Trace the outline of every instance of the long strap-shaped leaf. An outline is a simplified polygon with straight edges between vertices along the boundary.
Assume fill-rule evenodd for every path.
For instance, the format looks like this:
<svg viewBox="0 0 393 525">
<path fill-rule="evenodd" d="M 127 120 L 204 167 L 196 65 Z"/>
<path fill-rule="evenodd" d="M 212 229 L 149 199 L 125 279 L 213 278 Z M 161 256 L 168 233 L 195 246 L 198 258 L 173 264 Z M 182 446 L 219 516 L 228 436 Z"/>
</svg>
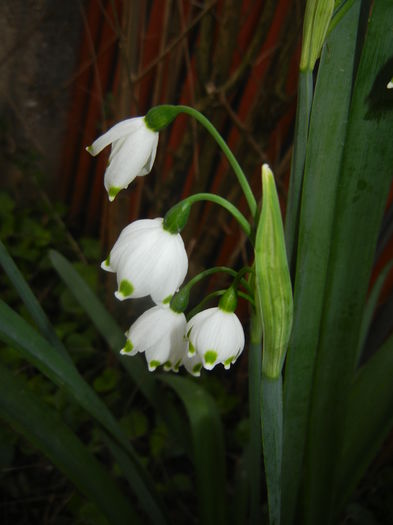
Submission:
<svg viewBox="0 0 393 525">
<path fill-rule="evenodd" d="M 225 461 L 224 442 L 222 425 L 216 405 L 210 395 L 200 386 L 185 378 L 167 375 L 169 376 L 160 376 L 161 380 L 168 384 L 176 393 L 183 402 L 190 422 L 193 445 L 193 455 L 196 474 L 200 513 L 199 522 L 204 525 L 223 525 L 228 523 L 225 495 Z"/>
<path fill-rule="evenodd" d="M 354 58 L 360 1 L 358 0 L 330 35 L 322 55 L 313 102 L 302 196 L 294 300 L 294 317 L 293 330 L 288 352 L 285 374 L 284 393 L 284 426 L 282 480 L 282 524 L 287 525 L 293 524 L 303 465 L 313 374 L 324 296 L 336 191 L 339 178 L 353 80 Z"/>
<path fill-rule="evenodd" d="M 39 302 L 35 296 L 13 260 L 8 253 L 3 243 L 0 240 L 0 263 L 25 305 L 29 313 L 44 337 L 61 353 L 71 362 L 71 360 L 66 349 L 57 336 L 55 331 L 49 321 Z"/>
<path fill-rule="evenodd" d="M 162 513 L 158 505 L 153 482 L 148 475 L 147 471 L 143 468 L 133 448 L 124 435 L 119 425 L 109 410 L 92 389 L 83 379 L 74 366 L 43 339 L 33 328 L 2 301 L 0 299 L 0 338 L 16 346 L 21 352 L 23 356 L 52 381 L 59 386 L 64 387 L 75 400 L 80 405 L 110 433 L 121 445 L 130 457 L 134 468 L 132 475 L 134 480 L 133 489 L 137 495 L 145 511 L 153 518 L 155 523 L 166 523 Z"/>
<path fill-rule="evenodd" d="M 0 365 L 0 417 L 6 421 L 18 432 L 42 451 L 79 489 L 83 494 L 101 510 L 111 523 L 115 523 L 121 525 L 138 524 L 142 523 L 136 512 L 101 465 L 56 413 L 26 388 L 24 382 Z"/>
<path fill-rule="evenodd" d="M 392 174 L 393 154 L 391 135 L 393 127 L 392 97 L 387 87 L 392 75 L 393 25 L 393 3 L 389 0 L 375 0 L 354 88 L 336 205 L 323 316 L 315 371 L 304 478 L 304 523 L 311 525 L 315 524 L 336 523 L 338 509 L 333 508 L 334 483 L 342 438 L 347 396 L 353 376 L 359 338 L 361 320 L 380 226 Z"/>
<path fill-rule="evenodd" d="M 391 337 L 378 351 L 358 372 L 349 394 L 348 411 L 341 457 L 338 461 L 339 469 L 336 489 L 337 507 L 342 506 L 365 472 L 393 425 L 393 337 Z"/>
</svg>

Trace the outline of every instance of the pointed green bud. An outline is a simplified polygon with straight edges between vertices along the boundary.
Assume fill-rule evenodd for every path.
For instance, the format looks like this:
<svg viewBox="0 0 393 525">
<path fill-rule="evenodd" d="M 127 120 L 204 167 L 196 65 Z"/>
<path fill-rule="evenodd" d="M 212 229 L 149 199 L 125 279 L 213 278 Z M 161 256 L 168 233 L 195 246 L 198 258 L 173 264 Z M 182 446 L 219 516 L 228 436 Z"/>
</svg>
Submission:
<svg viewBox="0 0 393 525">
<path fill-rule="evenodd" d="M 303 39 L 300 66 L 300 71 L 313 70 L 316 62 L 320 55 L 326 36 L 333 13 L 335 0 L 307 0 L 306 8 L 305 12 L 303 30 Z"/>
<path fill-rule="evenodd" d="M 163 225 L 163 229 L 173 234 L 179 233 L 185 226 L 188 220 L 189 214 L 190 214 L 191 206 L 187 201 L 181 201 L 181 202 L 172 207 L 166 214 L 164 218 Z"/>
<path fill-rule="evenodd" d="M 293 301 L 291 284 L 288 266 L 280 207 L 273 174 L 268 165 L 264 163 L 262 170 L 263 197 L 261 214 L 259 219 L 256 236 L 255 251 L 256 299 L 258 313 L 261 318 L 263 330 L 263 346 L 262 369 L 265 375 L 271 378 L 278 378 L 281 372 L 292 328 L 293 314 Z"/>
<path fill-rule="evenodd" d="M 156 132 L 160 131 L 169 125 L 176 117 L 179 113 L 179 110 L 177 106 L 169 105 L 159 105 L 161 106 L 156 106 L 150 109 L 144 118 L 146 124 L 148 128 Z"/>
<path fill-rule="evenodd" d="M 237 306 L 237 300 L 238 302 L 236 289 L 232 286 L 230 287 L 229 287 L 221 298 L 219 302 L 218 307 L 223 311 L 231 313 L 235 311 Z"/>
</svg>

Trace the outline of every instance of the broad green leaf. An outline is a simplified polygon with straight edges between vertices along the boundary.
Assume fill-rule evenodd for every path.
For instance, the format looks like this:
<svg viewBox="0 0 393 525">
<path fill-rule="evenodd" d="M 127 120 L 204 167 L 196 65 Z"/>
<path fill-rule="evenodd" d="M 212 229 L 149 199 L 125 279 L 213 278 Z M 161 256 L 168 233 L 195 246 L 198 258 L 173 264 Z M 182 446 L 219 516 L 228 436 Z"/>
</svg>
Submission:
<svg viewBox="0 0 393 525">
<path fill-rule="evenodd" d="M 149 514 L 155 513 L 158 505 L 153 482 L 141 464 L 133 448 L 126 438 L 120 426 L 107 407 L 100 399 L 94 391 L 84 380 L 73 365 L 59 353 L 27 323 L 2 301 L 0 299 L 0 338 L 18 348 L 24 357 L 52 381 L 59 386 L 63 387 L 73 398 L 81 406 L 109 432 L 121 445 L 130 457 L 134 469 L 133 473 L 134 479 L 133 488 L 142 503 L 147 502 L 143 509 Z M 163 517 L 161 523 L 166 523 Z"/>
<path fill-rule="evenodd" d="M 227 517 L 225 496 L 226 490 L 224 440 L 221 420 L 216 406 L 210 395 L 200 386 L 185 378 L 167 375 L 168 376 L 160 376 L 160 380 L 169 385 L 176 393 L 184 404 L 190 423 L 192 439 L 193 455 L 199 500 L 199 523 L 206 525 L 223 525 L 227 523 Z"/>
<path fill-rule="evenodd" d="M 75 485 L 88 499 L 96 505 L 107 518 L 110 523 L 122 524 L 127 525 L 131 523 L 136 524 L 142 523 L 138 515 L 129 502 L 115 484 L 108 473 L 57 414 L 31 392 L 20 378 L 16 377 L 0 364 L 0 418 L 6 421 L 18 432 L 43 452 Z"/>
<path fill-rule="evenodd" d="M 342 506 L 363 476 L 393 426 L 393 336 L 360 368 L 350 389 L 346 422 L 341 457 L 338 462 L 339 468 L 336 490 L 336 498 L 338 502 L 338 506 Z"/>
<path fill-rule="evenodd" d="M 311 415 L 309 425 L 305 464 L 303 503 L 304 507 L 304 523 L 309 525 L 331 523 L 336 523 L 339 509 L 333 507 L 333 496 L 336 471 L 339 467 L 337 459 L 342 441 L 346 402 L 355 367 L 361 323 L 378 236 L 392 175 L 393 153 L 391 134 L 393 127 L 393 110 L 391 93 L 387 86 L 392 74 L 392 50 L 393 2 L 385 0 L 374 2 L 354 87 L 339 183 L 337 193 L 322 321 L 319 332 L 318 354 L 314 374 Z"/>
<path fill-rule="evenodd" d="M 284 525 L 293 525 L 304 462 L 304 458 L 314 365 L 323 305 L 335 203 L 348 116 L 353 78 L 357 26 L 360 2 L 358 0 L 327 39 L 320 63 L 312 109 L 301 205 L 294 299 L 294 319 L 292 335 L 290 340 L 285 371 L 284 396 L 284 421 L 282 487 L 282 520 Z"/>
<path fill-rule="evenodd" d="M 66 349 L 57 336 L 44 311 L 13 260 L 8 253 L 3 243 L 0 240 L 0 263 L 25 305 L 30 315 L 45 338 L 61 353 L 71 362 L 71 360 Z"/>
</svg>

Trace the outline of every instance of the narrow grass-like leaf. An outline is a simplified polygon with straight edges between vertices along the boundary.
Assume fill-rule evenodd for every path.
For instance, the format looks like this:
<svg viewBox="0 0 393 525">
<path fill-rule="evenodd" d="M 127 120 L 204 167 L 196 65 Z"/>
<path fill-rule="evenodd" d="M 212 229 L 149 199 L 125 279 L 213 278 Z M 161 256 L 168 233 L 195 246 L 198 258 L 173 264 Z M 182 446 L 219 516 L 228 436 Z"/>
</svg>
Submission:
<svg viewBox="0 0 393 525">
<path fill-rule="evenodd" d="M 42 334 L 49 342 L 71 362 L 71 359 L 66 349 L 57 336 L 56 333 L 41 306 L 21 273 L 13 260 L 7 251 L 3 243 L 0 240 L 0 263 L 22 300 L 35 323 Z"/>
<path fill-rule="evenodd" d="M 347 396 L 354 372 L 361 322 L 380 227 L 392 175 L 393 153 L 391 134 L 393 127 L 393 99 L 387 85 L 392 75 L 392 46 L 393 2 L 382 0 L 374 3 L 353 93 L 339 185 L 337 194 L 323 315 L 313 384 L 311 413 L 306 451 L 303 501 L 304 507 L 304 523 L 309 525 L 331 523 L 336 523 L 339 509 L 333 507 L 335 468 L 339 468 L 337 460 L 342 440 Z"/>
<path fill-rule="evenodd" d="M 313 96 L 313 75 L 312 71 L 303 71 L 299 73 L 297 108 L 293 156 L 291 166 L 290 180 L 288 194 L 285 226 L 286 244 L 289 268 L 292 275 L 295 271 L 296 251 L 298 233 L 301 196 L 307 144 L 311 107 Z"/>
<path fill-rule="evenodd" d="M 322 312 L 335 201 L 348 116 L 353 77 L 355 44 L 360 2 L 357 1 L 329 36 L 321 58 L 313 103 L 302 196 L 294 298 L 294 320 L 292 336 L 289 345 L 285 371 L 284 398 L 283 472 L 282 477 L 282 521 L 284 525 L 293 525 L 302 474 L 315 357 L 319 334 L 319 328 Z"/>
<path fill-rule="evenodd" d="M 199 501 L 199 523 L 206 525 L 223 525 L 228 523 L 225 495 L 225 459 L 223 431 L 220 417 L 216 405 L 210 395 L 200 386 L 185 378 L 167 375 L 169 376 L 160 376 L 161 380 L 170 386 L 176 393 L 184 404 L 190 422 L 193 445 L 193 456 L 195 468 Z"/>
<path fill-rule="evenodd" d="M 131 523 L 136 525 L 142 523 L 138 515 L 102 466 L 69 428 L 63 422 L 56 412 L 38 398 L 29 390 L 21 379 L 15 376 L 0 364 L 0 417 L 6 421 L 17 431 L 44 453 L 75 485 L 107 518 L 110 523 L 127 525 Z"/>
<path fill-rule="evenodd" d="M 337 507 L 341 508 L 364 474 L 393 426 L 393 382 L 392 378 L 393 364 L 393 336 L 360 368 L 350 389 L 346 422 L 341 457 L 338 462 L 339 468 L 336 490 Z"/>
<path fill-rule="evenodd" d="M 155 493 L 154 484 L 140 462 L 132 446 L 125 437 L 121 428 L 107 407 L 100 399 L 94 391 L 84 380 L 73 365 L 61 355 L 27 323 L 2 301 L 0 299 L 0 338 L 10 343 L 21 351 L 22 355 L 53 382 L 58 385 L 64 387 L 67 392 L 120 443 L 129 456 L 134 469 L 132 473 L 134 479 L 133 488 L 145 510 L 149 515 L 157 505 L 157 497 Z M 163 516 L 161 523 L 165 523 Z"/>
<path fill-rule="evenodd" d="M 147 367 L 140 355 L 136 356 L 132 359 L 126 356 L 120 356 L 120 349 L 124 346 L 125 338 L 124 333 L 102 303 L 84 280 L 64 256 L 52 249 L 49 253 L 50 261 L 79 303 L 84 309 L 98 330 L 107 342 L 116 357 L 127 371 L 135 383 L 146 396 L 149 400 L 153 400 L 156 394 L 155 387 L 156 382 L 154 376 L 147 371 Z"/>
</svg>

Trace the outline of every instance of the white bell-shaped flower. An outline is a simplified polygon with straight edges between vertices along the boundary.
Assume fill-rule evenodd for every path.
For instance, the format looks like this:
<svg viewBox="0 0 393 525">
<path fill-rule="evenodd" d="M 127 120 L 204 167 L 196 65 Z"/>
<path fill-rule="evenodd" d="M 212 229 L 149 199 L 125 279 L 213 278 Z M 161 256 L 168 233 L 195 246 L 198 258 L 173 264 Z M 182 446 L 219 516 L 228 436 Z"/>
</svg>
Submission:
<svg viewBox="0 0 393 525">
<path fill-rule="evenodd" d="M 245 340 L 243 328 L 238 318 L 234 312 L 226 311 L 219 307 L 214 307 L 200 312 L 189 320 L 186 330 L 188 342 L 188 357 L 191 358 L 198 356 L 204 368 L 210 370 L 218 363 L 222 363 L 227 370 L 243 351 Z"/>
<path fill-rule="evenodd" d="M 186 319 L 184 313 L 178 313 L 169 308 L 158 306 L 154 306 L 142 314 L 131 326 L 126 335 L 127 339 L 125 347 L 121 350 L 121 354 L 133 356 L 139 352 L 145 352 L 146 360 L 150 371 L 155 370 L 158 366 L 163 365 L 165 370 L 172 370 L 177 372 L 181 363 L 182 359 L 186 353 L 187 343 L 185 339 Z"/>
<path fill-rule="evenodd" d="M 109 196 L 109 200 L 113 201 L 119 191 L 125 188 L 138 176 L 144 176 L 151 171 L 155 159 L 159 135 L 158 132 L 154 131 L 147 126 L 145 117 L 136 117 L 119 122 L 98 138 L 91 145 L 86 148 L 89 153 L 94 157 L 98 154 L 107 146 L 112 144 L 112 148 L 104 178 L 104 184 Z"/>
<path fill-rule="evenodd" d="M 188 269 L 188 259 L 181 235 L 177 233 L 171 233 L 163 228 L 163 218 L 137 220 L 123 229 L 118 239 L 112 249 L 108 258 L 100 265 L 103 269 L 117 274 L 118 291 L 114 295 L 119 299 L 138 298 L 150 295 L 157 304 L 164 302 L 169 303 L 171 297 L 178 289 L 184 280 Z"/>
</svg>

